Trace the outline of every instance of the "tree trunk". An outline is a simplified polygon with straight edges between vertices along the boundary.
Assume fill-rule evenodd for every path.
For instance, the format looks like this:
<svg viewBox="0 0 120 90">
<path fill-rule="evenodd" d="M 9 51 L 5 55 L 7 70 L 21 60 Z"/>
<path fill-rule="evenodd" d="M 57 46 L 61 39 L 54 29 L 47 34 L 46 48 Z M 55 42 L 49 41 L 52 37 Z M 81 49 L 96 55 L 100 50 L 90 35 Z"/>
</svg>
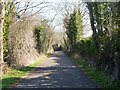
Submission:
<svg viewBox="0 0 120 90">
<path fill-rule="evenodd" d="M 4 19 L 5 9 L 4 4 L 1 0 L 0 2 L 0 67 L 1 71 L 0 69 L 0 75 L 2 75 L 2 66 L 4 62 L 3 59 L 3 24 L 4 20 L 3 17 Z"/>
<path fill-rule="evenodd" d="M 93 8 L 92 4 L 94 3 L 89 2 L 87 3 L 89 12 L 91 27 L 93 32 L 93 36 L 96 36 L 96 32 L 97 34 L 96 29 L 94 25 L 94 23 L 95 19 L 94 21 L 93 9 L 92 6 Z"/>
</svg>

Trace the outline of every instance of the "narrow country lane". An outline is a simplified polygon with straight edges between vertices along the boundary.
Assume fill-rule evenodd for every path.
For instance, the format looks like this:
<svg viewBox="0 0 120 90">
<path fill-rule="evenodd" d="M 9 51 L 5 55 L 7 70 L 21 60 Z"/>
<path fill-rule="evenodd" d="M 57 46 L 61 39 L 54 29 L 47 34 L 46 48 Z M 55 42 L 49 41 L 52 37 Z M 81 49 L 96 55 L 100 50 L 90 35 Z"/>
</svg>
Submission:
<svg viewBox="0 0 120 90">
<path fill-rule="evenodd" d="M 25 75 L 20 81 L 15 84 L 12 88 L 96 88 L 98 87 L 96 83 L 89 78 L 88 77 L 84 72 L 71 61 L 69 57 L 68 57 L 61 51 L 56 51 L 55 53 L 51 55 L 48 59 L 44 61 L 39 65 L 31 72 Z"/>
</svg>

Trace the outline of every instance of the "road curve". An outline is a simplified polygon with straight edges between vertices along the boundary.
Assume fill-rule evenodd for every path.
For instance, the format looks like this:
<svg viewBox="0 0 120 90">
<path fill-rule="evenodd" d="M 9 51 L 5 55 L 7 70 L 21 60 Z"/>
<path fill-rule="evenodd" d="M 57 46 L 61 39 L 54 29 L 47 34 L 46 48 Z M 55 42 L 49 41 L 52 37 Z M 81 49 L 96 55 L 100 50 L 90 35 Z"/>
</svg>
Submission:
<svg viewBox="0 0 120 90">
<path fill-rule="evenodd" d="M 97 88 L 98 86 L 95 82 L 88 77 L 80 68 L 76 66 L 76 64 L 71 61 L 69 57 L 68 57 L 61 51 L 56 51 L 55 53 L 51 55 L 48 59 L 44 61 L 40 64 L 32 71 L 27 74 L 18 82 L 13 86 L 11 87 L 14 88 Z"/>
</svg>

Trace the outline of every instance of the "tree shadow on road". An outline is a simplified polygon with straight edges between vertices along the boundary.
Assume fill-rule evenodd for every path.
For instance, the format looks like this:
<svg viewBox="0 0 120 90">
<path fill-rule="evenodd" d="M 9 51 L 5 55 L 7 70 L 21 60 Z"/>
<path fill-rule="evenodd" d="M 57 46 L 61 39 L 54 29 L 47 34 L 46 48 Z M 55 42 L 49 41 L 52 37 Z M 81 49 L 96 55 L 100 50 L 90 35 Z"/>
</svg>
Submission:
<svg viewBox="0 0 120 90">
<path fill-rule="evenodd" d="M 13 87 L 11 88 L 96 88 L 98 87 L 96 83 L 89 79 L 87 75 L 85 75 L 83 71 L 77 68 L 75 64 L 73 64 L 73 62 L 67 59 L 70 59 L 63 53 L 61 53 L 57 52 L 59 53 L 53 54 L 49 57 L 52 58 L 50 57 L 55 58 L 51 60 L 58 64 L 57 65 L 42 67 L 39 66 L 37 67 L 24 78 L 22 79 Z M 12 80 L 14 79 L 14 77 L 12 78 L 5 79 L 5 81 L 8 80 Z M 22 71 L 26 71 L 28 69 L 22 69 Z M 18 80 L 20 78 L 15 78 L 16 79 Z M 47 61 L 46 62 L 47 64 Z"/>
</svg>

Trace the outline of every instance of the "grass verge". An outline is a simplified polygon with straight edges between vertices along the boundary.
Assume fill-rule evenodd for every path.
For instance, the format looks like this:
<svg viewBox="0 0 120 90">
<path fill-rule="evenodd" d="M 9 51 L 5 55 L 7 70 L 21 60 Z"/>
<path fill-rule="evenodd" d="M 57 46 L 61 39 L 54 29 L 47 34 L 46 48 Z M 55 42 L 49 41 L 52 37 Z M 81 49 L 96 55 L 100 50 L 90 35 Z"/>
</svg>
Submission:
<svg viewBox="0 0 120 90">
<path fill-rule="evenodd" d="M 111 80 L 109 75 L 97 69 L 93 66 L 90 64 L 89 63 L 77 58 L 75 58 L 72 56 L 68 55 L 70 58 L 78 64 L 79 64 L 82 69 L 92 78 L 101 86 L 104 88 L 117 88 L 118 89 L 119 82 L 116 80 Z"/>
<path fill-rule="evenodd" d="M 20 80 L 20 78 L 30 71 L 36 66 L 42 62 L 42 61 L 46 59 L 46 57 L 43 57 L 42 59 L 34 63 L 33 65 L 26 67 L 18 69 L 10 69 L 2 78 L 2 88 L 5 89 L 3 88 L 8 88 L 9 87 L 15 83 L 19 80 Z M 49 53 L 49 55 L 50 55 L 50 54 Z M 48 55 L 47 54 L 47 56 L 48 56 Z"/>
</svg>

